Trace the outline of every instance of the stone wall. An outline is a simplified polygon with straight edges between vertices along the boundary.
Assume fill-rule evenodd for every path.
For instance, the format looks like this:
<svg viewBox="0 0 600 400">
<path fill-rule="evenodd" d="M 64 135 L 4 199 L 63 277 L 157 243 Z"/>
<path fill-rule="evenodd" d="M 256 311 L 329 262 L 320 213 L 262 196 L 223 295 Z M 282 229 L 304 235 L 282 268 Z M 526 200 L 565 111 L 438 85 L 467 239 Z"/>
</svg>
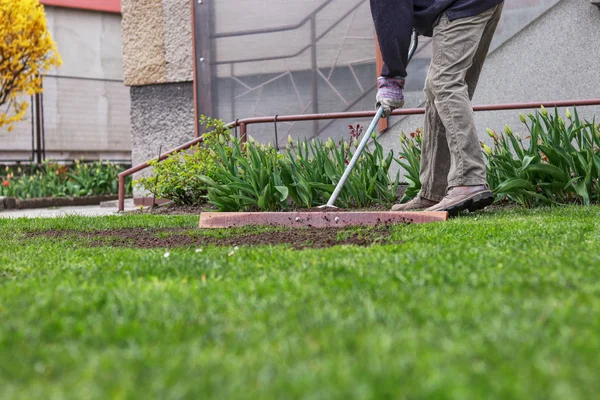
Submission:
<svg viewBox="0 0 600 400">
<path fill-rule="evenodd" d="M 122 7 L 123 21 L 122 26 L 125 84 L 129 86 L 135 86 L 166 83 L 183 82 L 193 81 L 191 4 L 189 0 L 122 0 Z"/>
<path fill-rule="evenodd" d="M 167 151 L 193 138 L 195 134 L 194 121 L 192 40 L 191 5 L 189 0 L 122 0 L 123 23 L 122 28 L 125 85 L 131 86 L 131 119 L 132 163 L 136 165 L 158 156 L 159 150 Z M 151 170 L 145 170 L 133 177 L 137 178 L 149 174 Z M 144 196 L 145 192 L 135 189 L 133 194 L 137 197 Z"/>
</svg>

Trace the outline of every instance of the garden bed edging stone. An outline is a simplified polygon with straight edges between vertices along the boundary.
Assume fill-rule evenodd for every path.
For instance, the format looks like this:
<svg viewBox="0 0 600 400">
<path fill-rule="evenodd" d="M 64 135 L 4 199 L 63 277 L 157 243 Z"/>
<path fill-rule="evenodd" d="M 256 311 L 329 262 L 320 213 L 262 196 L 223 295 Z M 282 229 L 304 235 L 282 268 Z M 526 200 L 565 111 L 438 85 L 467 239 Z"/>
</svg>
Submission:
<svg viewBox="0 0 600 400">
<path fill-rule="evenodd" d="M 50 208 L 51 207 L 98 205 L 105 201 L 110 201 L 115 200 L 119 197 L 116 195 L 102 195 L 100 196 L 65 197 L 51 197 L 27 199 L 19 199 L 12 197 L 0 197 L 0 210 L 21 209 Z"/>
</svg>

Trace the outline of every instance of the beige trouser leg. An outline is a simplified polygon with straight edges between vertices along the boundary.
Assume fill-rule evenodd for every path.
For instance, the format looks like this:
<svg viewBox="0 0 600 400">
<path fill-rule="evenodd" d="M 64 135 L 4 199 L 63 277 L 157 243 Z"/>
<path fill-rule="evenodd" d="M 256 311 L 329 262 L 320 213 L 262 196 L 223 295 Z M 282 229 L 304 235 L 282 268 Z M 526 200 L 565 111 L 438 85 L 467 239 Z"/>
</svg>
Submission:
<svg viewBox="0 0 600 400">
<path fill-rule="evenodd" d="M 420 179 L 422 184 L 421 196 L 428 199 L 439 201 L 445 196 L 447 189 L 455 186 L 486 185 L 486 170 L 474 121 L 471 101 L 493 36 L 502 12 L 503 2 L 497 6 L 477 16 L 450 21 L 444 13 L 433 33 L 433 55 L 425 86 L 426 110 L 423 138 Z"/>
</svg>

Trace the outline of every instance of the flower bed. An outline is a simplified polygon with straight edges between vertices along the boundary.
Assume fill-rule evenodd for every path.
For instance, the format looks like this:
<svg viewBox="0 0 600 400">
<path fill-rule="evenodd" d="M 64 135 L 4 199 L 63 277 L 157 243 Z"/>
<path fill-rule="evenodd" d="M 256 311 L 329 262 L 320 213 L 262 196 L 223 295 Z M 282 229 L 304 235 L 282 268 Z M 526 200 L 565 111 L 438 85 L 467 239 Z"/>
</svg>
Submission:
<svg viewBox="0 0 600 400">
<path fill-rule="evenodd" d="M 142 188 L 161 197 L 171 199 L 180 204 L 197 204 L 202 201 L 207 201 L 221 211 L 275 211 L 314 207 L 325 203 L 342 175 L 358 143 L 356 139 L 361 134 L 361 126 L 352 127 L 351 135 L 336 142 L 332 138 L 324 142 L 317 140 L 293 141 L 290 137 L 286 152 L 281 154 L 272 147 L 258 144 L 250 137 L 246 144 L 234 138 L 221 121 L 205 119 L 206 124 L 214 131 L 205 135 L 204 145 L 196 147 L 190 152 L 181 152 L 162 163 L 154 163 L 155 175 L 136 181 Z M 337 204 L 344 208 L 367 207 L 376 204 L 388 204 L 393 203 L 400 178 L 399 173 L 393 180 L 388 173 L 394 161 L 393 153 L 384 154 L 382 146 L 374 139 L 372 147 L 364 151 L 339 197 Z"/>
<path fill-rule="evenodd" d="M 250 138 L 246 144 L 232 137 L 221 121 L 206 118 L 202 121 L 213 131 L 205 135 L 205 143 L 189 152 L 180 152 L 162 163 L 154 162 L 155 175 L 136 181 L 141 187 L 163 198 L 171 199 L 177 204 L 195 205 L 206 201 L 221 211 L 275 211 L 314 207 L 326 203 L 343 173 L 356 147 L 362 128 L 351 126 L 350 136 L 339 140 L 289 141 L 286 151 L 281 153 L 269 146 L 260 145 Z M 493 149 L 481 143 L 483 153 L 487 160 L 488 184 L 495 194 L 498 202 L 509 201 L 528 207 L 540 204 L 592 203 L 600 201 L 600 127 L 593 122 L 581 121 L 576 111 L 567 111 L 566 120 L 559 116 L 556 109 L 553 114 L 542 108 L 534 114 L 520 115 L 528 134 L 522 136 L 515 134 L 508 125 L 502 134 L 487 130 L 494 142 Z M 409 135 L 401 134 L 401 150 L 397 157 L 392 151 L 385 154 L 375 136 L 370 147 L 365 149 L 335 204 L 344 208 L 361 208 L 376 205 L 387 206 L 395 201 L 401 176 L 389 177 L 392 163 L 398 163 L 405 172 L 404 181 L 408 183 L 401 201 L 408 201 L 420 191 L 421 130 L 417 130 Z"/>
<path fill-rule="evenodd" d="M 119 165 L 98 161 L 87 163 L 77 160 L 73 165 L 67 165 L 49 162 L 38 166 L 15 167 L 5 166 L 0 177 L 0 197 L 4 197 L 5 208 L 29 208 L 29 205 L 43 204 L 43 206 L 95 204 L 103 200 L 114 199 L 118 192 L 118 174 L 125 169 Z M 126 190 L 129 195 L 132 190 L 131 180 L 127 180 L 126 185 Z"/>
</svg>

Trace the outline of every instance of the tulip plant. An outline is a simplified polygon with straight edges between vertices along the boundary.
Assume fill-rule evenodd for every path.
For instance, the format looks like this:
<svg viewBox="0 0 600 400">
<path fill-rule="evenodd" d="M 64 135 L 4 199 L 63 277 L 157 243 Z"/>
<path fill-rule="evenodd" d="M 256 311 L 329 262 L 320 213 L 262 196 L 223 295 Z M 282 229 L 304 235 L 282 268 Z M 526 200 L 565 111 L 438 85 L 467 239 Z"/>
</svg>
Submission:
<svg viewBox="0 0 600 400">
<path fill-rule="evenodd" d="M 543 107 L 533 114 L 519 116 L 528 133 L 524 138 L 514 132 L 508 124 L 502 133 L 487 128 L 487 133 L 493 141 L 493 148 L 481 142 L 482 150 L 487 161 L 487 176 L 488 184 L 495 194 L 497 202 L 512 201 L 528 208 L 537 204 L 557 204 L 578 203 L 587 204 L 600 201 L 600 127 L 594 122 L 586 122 L 581 120 L 576 110 L 566 110 L 566 120 L 559 115 L 557 108 L 552 113 Z M 406 178 L 409 184 L 405 197 L 409 199 L 416 195 L 420 187 L 419 173 L 420 149 L 421 139 L 420 134 L 411 134 L 410 138 L 405 135 L 400 137 L 402 149 L 400 162 L 407 173 Z"/>
</svg>

